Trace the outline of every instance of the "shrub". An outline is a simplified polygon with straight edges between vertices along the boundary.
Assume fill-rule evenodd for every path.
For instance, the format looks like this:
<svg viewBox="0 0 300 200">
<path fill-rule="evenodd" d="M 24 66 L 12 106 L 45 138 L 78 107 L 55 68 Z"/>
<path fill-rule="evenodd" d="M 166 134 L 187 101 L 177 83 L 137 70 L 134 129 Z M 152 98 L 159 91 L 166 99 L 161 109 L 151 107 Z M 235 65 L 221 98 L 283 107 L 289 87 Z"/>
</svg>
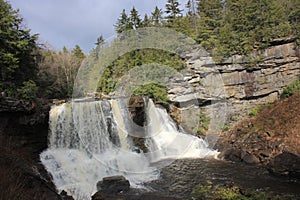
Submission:
<svg viewBox="0 0 300 200">
<path fill-rule="evenodd" d="M 139 88 L 135 89 L 133 93 L 137 95 L 146 96 L 153 99 L 155 102 L 160 104 L 168 106 L 167 105 L 169 104 L 168 100 L 168 96 L 167 89 L 163 86 L 153 83 L 149 83 L 138 87 Z"/>
<path fill-rule="evenodd" d="M 210 117 L 208 116 L 207 115 L 204 111 L 200 110 L 199 119 L 199 123 L 197 131 L 197 134 L 205 136 L 203 135 L 205 135 L 209 128 L 210 121 Z"/>
<path fill-rule="evenodd" d="M 272 103 L 266 103 L 261 105 L 260 105 L 252 109 L 249 113 L 250 116 L 255 116 L 264 109 L 272 105 Z"/>
<path fill-rule="evenodd" d="M 295 93 L 296 93 L 300 94 L 300 78 L 298 78 L 298 79 L 294 81 L 284 88 L 283 93 L 282 92 L 281 98 L 286 98 L 293 95 Z"/>
</svg>

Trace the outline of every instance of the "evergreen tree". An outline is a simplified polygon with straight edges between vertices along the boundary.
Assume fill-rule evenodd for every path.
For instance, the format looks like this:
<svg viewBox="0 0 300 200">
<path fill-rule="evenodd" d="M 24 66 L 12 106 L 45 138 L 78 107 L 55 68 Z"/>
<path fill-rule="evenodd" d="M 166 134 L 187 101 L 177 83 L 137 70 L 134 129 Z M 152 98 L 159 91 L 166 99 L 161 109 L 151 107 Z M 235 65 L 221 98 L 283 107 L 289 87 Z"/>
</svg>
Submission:
<svg viewBox="0 0 300 200">
<path fill-rule="evenodd" d="M 199 21 L 198 16 L 196 12 L 196 1 L 194 0 L 188 0 L 187 4 L 186 5 L 187 11 L 186 15 L 185 19 L 186 18 L 184 23 L 185 23 L 189 26 L 186 30 L 188 29 L 189 31 L 185 34 L 187 34 L 192 37 L 192 38 L 197 39 L 197 24 Z"/>
<path fill-rule="evenodd" d="M 175 21 L 178 16 L 182 16 L 182 11 L 179 7 L 180 5 L 178 1 L 176 0 L 168 0 L 166 6 L 166 11 L 165 11 L 167 15 L 167 23 L 168 21 L 169 25 L 172 25 Z"/>
<path fill-rule="evenodd" d="M 130 24 L 130 21 L 126 13 L 125 9 L 123 9 L 123 10 L 120 17 L 117 22 L 115 26 L 115 29 L 117 33 L 121 33 L 126 30 L 128 30 L 132 28 Z"/>
<path fill-rule="evenodd" d="M 144 18 L 141 24 L 142 24 L 143 27 L 149 27 L 151 25 L 151 21 L 146 13 L 144 16 Z"/>
<path fill-rule="evenodd" d="M 130 12 L 129 22 L 131 29 L 136 29 L 140 27 L 141 26 L 141 22 L 140 15 L 139 15 L 137 10 L 136 10 L 134 6 Z"/>
<path fill-rule="evenodd" d="M 72 51 L 72 56 L 73 54 L 76 58 L 83 59 L 86 57 L 79 45 L 75 45 L 75 47 Z"/>
<path fill-rule="evenodd" d="M 199 25 L 199 33 L 198 39 L 202 45 L 203 46 L 208 49 L 212 49 L 213 46 L 214 48 L 216 38 L 218 34 L 219 29 L 222 23 L 223 15 L 223 1 L 221 0 L 199 0 L 198 3 L 197 8 L 197 12 L 200 18 Z"/>
<path fill-rule="evenodd" d="M 5 91 L 11 95 L 16 92 L 16 88 L 23 86 L 23 82 L 36 79 L 37 70 L 36 55 L 36 51 L 37 47 L 36 43 L 37 35 L 30 35 L 30 29 L 24 29 L 22 24 L 23 20 L 19 15 L 17 10 L 13 10 L 10 4 L 4 0 L 0 0 L 0 68 L 0 90 Z"/>
<path fill-rule="evenodd" d="M 154 10 L 151 14 L 151 17 L 152 25 L 157 27 L 162 25 L 163 15 L 162 9 L 160 9 L 156 6 Z"/>
<path fill-rule="evenodd" d="M 288 21 L 289 21 L 292 27 L 293 34 L 297 37 L 297 44 L 300 45 L 300 1 L 298 0 L 289 0 L 285 2 L 287 2 L 289 3 L 285 10 L 288 17 Z"/>
<path fill-rule="evenodd" d="M 97 38 L 97 42 L 95 44 L 98 46 L 102 46 L 100 45 L 104 44 L 104 39 L 102 35 Z"/>
</svg>

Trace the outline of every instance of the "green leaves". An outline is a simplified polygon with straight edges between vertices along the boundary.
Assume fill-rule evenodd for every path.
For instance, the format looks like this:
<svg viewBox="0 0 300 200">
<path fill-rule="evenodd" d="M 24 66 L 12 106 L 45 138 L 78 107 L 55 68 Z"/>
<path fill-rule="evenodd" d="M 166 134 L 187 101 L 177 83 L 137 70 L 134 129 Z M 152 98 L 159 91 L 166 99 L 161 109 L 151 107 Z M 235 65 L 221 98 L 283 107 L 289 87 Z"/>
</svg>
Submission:
<svg viewBox="0 0 300 200">
<path fill-rule="evenodd" d="M 298 93 L 300 96 L 300 78 L 298 78 L 298 79 L 289 84 L 287 87 L 285 87 L 281 96 L 282 98 L 286 98 L 293 95 L 293 94 Z"/>
<path fill-rule="evenodd" d="M 142 96 L 146 96 L 153 99 L 155 102 L 163 105 L 168 105 L 168 96 L 167 89 L 163 86 L 153 83 L 149 83 L 138 87 L 137 89 L 133 91 L 134 94 Z"/>
<path fill-rule="evenodd" d="M 180 70 L 184 68 L 185 64 L 183 60 L 177 55 L 172 53 L 161 50 L 153 49 L 143 49 L 127 53 L 116 60 L 109 66 L 106 69 L 99 81 L 97 90 L 100 92 L 107 93 L 113 92 L 117 83 L 117 80 L 128 73 L 132 68 L 144 65 L 145 64 L 158 63 L 161 65 L 167 66 L 171 68 L 176 70 Z"/>
<path fill-rule="evenodd" d="M 37 47 L 36 43 L 37 35 L 30 35 L 30 30 L 24 29 L 22 23 L 23 19 L 18 15 L 18 10 L 13 10 L 10 4 L 4 0 L 0 0 L 0 68 L 0 80 L 1 86 L 0 90 L 7 91 L 15 91 L 16 94 L 16 89 L 22 86 L 23 82 L 29 81 L 31 79 L 35 80 L 37 71 L 37 65 L 35 57 L 35 51 Z M 10 92 L 11 96 L 14 94 Z"/>
<path fill-rule="evenodd" d="M 36 98 L 38 91 L 38 87 L 34 81 L 30 80 L 28 81 L 23 82 L 23 86 L 19 89 L 18 88 L 18 93 L 22 99 L 30 100 L 34 100 Z"/>
</svg>

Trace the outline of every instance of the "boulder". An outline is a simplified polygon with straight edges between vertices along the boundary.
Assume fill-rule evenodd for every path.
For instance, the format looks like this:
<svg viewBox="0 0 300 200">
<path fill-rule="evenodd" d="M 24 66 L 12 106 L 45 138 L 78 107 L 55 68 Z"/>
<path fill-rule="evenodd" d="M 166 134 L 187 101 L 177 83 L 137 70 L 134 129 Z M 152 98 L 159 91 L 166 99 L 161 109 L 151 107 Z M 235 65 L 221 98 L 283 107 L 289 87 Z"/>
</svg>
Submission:
<svg viewBox="0 0 300 200">
<path fill-rule="evenodd" d="M 291 177 L 300 178 L 300 157 L 292 153 L 288 152 L 284 152 L 278 155 L 273 159 L 271 161 L 268 165 L 268 167 L 269 171 L 275 174 L 282 175 L 290 176 Z"/>
<path fill-rule="evenodd" d="M 222 159 L 229 160 L 236 162 L 241 162 L 242 160 L 241 155 L 241 151 L 238 149 L 233 148 L 229 148 L 227 149 L 226 149 L 219 154 L 218 157 Z"/>
<path fill-rule="evenodd" d="M 256 164 L 260 163 L 260 161 L 256 156 L 252 154 L 247 152 L 243 152 L 241 155 L 241 157 L 242 161 L 248 164 Z"/>
<path fill-rule="evenodd" d="M 61 194 L 60 192 L 60 196 L 61 196 L 63 200 L 74 200 L 74 198 L 72 196 L 68 195 L 68 193 L 66 191 L 62 190 Z"/>
<path fill-rule="evenodd" d="M 117 194 L 121 192 L 123 193 L 129 191 L 130 187 L 130 184 L 128 180 L 123 176 L 113 176 L 109 177 L 106 177 L 101 180 L 103 181 L 99 181 L 97 184 L 97 190 L 105 194 Z"/>
</svg>

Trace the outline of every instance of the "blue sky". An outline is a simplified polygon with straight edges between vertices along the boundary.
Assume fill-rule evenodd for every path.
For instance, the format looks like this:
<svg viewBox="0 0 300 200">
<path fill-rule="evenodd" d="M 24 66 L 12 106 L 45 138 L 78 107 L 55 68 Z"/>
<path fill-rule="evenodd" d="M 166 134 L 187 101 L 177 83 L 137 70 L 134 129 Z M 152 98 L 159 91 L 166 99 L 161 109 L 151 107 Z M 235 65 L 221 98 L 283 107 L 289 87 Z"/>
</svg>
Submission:
<svg viewBox="0 0 300 200">
<path fill-rule="evenodd" d="M 20 9 L 20 14 L 24 19 L 25 25 L 30 28 L 32 33 L 36 33 L 40 34 L 40 43 L 48 43 L 54 50 L 59 50 L 64 46 L 71 49 L 77 44 L 87 53 L 93 48 L 98 36 L 103 35 L 105 39 L 115 35 L 114 29 L 114 25 L 119 17 L 124 8 L 128 13 L 134 5 L 142 17 L 146 13 L 150 14 L 154 9 L 156 5 L 160 8 L 164 9 L 167 0 L 9 0 L 14 9 Z M 186 0 L 180 0 L 181 6 L 183 9 Z"/>
</svg>

